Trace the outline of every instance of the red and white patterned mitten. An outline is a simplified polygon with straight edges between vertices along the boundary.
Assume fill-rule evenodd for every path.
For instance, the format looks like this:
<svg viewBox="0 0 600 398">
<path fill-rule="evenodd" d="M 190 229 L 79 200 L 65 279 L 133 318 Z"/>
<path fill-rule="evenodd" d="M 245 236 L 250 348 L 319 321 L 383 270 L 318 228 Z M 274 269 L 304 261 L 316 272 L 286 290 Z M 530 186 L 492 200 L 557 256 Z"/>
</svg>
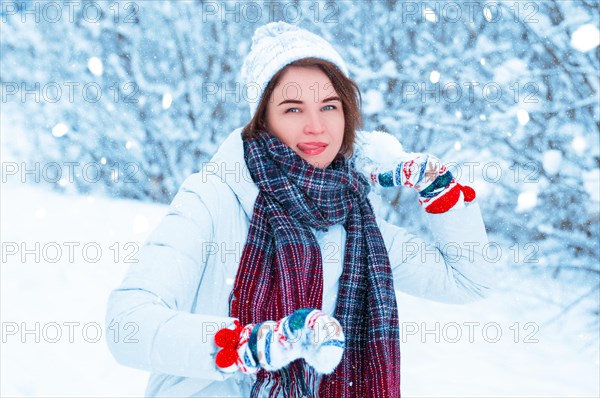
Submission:
<svg viewBox="0 0 600 398">
<path fill-rule="evenodd" d="M 430 154 L 422 153 L 406 153 L 395 137 L 385 132 L 362 133 L 357 137 L 357 146 L 355 155 L 352 160 L 356 169 L 368 177 L 372 183 L 386 188 L 402 186 L 415 189 L 419 194 L 419 204 L 429 213 L 443 213 L 460 206 L 465 202 L 472 202 L 476 196 L 475 191 L 470 187 L 459 184 L 444 164 L 436 157 Z"/>
<path fill-rule="evenodd" d="M 232 373 L 238 370 L 250 374 L 256 373 L 260 368 L 254 359 L 248 347 L 248 340 L 254 324 L 250 324 L 242 327 L 239 321 L 235 320 L 233 324 L 218 331 L 215 336 L 214 342 L 220 349 L 217 353 L 215 359 L 216 366 L 222 371 L 226 373 Z"/>
<path fill-rule="evenodd" d="M 345 338 L 340 324 L 336 319 L 327 315 L 320 310 L 307 308 L 298 310 L 276 322 L 268 321 L 257 324 L 250 324 L 242 327 L 237 320 L 232 325 L 217 332 L 215 339 L 215 344 L 222 349 L 216 355 L 216 366 L 224 372 L 233 372 L 237 370 L 250 374 L 258 372 L 260 368 L 270 371 L 277 371 L 297 359 L 302 358 L 319 373 L 328 374 L 333 372 L 341 360 L 345 345 Z"/>
</svg>

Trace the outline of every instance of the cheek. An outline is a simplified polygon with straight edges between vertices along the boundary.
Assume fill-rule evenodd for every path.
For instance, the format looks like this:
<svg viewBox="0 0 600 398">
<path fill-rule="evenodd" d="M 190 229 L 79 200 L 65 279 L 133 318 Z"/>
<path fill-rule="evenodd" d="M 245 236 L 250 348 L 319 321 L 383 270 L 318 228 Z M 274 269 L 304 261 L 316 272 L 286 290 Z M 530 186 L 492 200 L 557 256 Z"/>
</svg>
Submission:
<svg viewBox="0 0 600 398">
<path fill-rule="evenodd" d="M 334 118 L 332 118 L 332 121 L 339 129 L 340 125 L 343 130 L 345 123 L 345 121 L 344 114 L 341 112 L 335 114 Z"/>
<path fill-rule="evenodd" d="M 282 142 L 290 147 L 294 146 L 295 127 L 293 122 L 281 118 L 274 117 L 267 121 L 267 126 L 270 134 L 276 137 Z"/>
<path fill-rule="evenodd" d="M 273 129 L 282 142 L 287 144 L 294 141 L 296 139 L 301 135 L 304 128 L 304 122 L 299 119 L 301 118 L 293 117 L 282 117 L 273 121 L 272 125 Z"/>
<path fill-rule="evenodd" d="M 266 127 L 268 131 L 271 135 L 278 136 L 276 137 L 281 138 L 279 133 L 281 129 L 280 124 L 281 126 L 280 120 L 276 115 L 270 112 L 265 116 Z"/>
<path fill-rule="evenodd" d="M 341 117 L 336 120 L 336 129 L 338 133 L 339 134 L 340 134 L 342 138 L 345 132 L 345 119 L 343 115 Z"/>
</svg>

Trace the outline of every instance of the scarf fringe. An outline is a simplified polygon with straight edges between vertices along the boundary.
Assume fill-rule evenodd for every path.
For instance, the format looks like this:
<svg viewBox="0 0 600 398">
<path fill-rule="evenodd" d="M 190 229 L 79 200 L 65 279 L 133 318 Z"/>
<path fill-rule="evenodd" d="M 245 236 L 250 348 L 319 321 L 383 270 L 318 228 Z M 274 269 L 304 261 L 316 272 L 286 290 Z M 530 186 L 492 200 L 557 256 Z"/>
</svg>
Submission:
<svg viewBox="0 0 600 398">
<path fill-rule="evenodd" d="M 267 372 L 263 370 L 259 372 L 257 380 L 252 389 L 250 397 L 255 398 L 263 397 L 278 398 L 281 392 L 284 398 L 317 398 L 319 389 L 318 383 L 320 379 L 318 374 L 309 366 L 305 364 L 304 360 L 296 360 L 284 368 L 276 372 Z"/>
</svg>

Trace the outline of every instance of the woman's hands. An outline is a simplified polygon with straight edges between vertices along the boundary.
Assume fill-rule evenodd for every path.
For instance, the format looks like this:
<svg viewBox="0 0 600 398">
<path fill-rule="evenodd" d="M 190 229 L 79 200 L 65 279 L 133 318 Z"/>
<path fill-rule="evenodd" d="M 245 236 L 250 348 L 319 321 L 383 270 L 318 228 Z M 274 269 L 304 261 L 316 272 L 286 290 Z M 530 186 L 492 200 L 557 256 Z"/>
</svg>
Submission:
<svg viewBox="0 0 600 398">
<path fill-rule="evenodd" d="M 366 176 L 374 183 L 383 187 L 390 187 L 403 186 L 415 189 L 419 194 L 419 204 L 429 213 L 443 213 L 462 203 L 461 196 L 467 203 L 475 199 L 475 191 L 471 188 L 457 183 L 447 167 L 436 157 L 430 154 L 422 153 L 406 153 L 397 139 L 393 136 L 384 132 L 377 132 L 367 133 L 361 132 L 357 134 L 355 154 L 352 160 L 355 168 Z"/>
<path fill-rule="evenodd" d="M 341 360 L 345 344 L 345 337 L 340 324 L 337 320 L 316 309 L 300 309 L 278 321 L 268 321 L 258 324 L 249 324 L 243 327 L 237 320 L 228 328 L 220 330 L 215 336 L 215 344 L 223 348 L 217 353 L 216 360 L 217 367 L 225 372 L 233 372 L 239 370 L 245 373 L 256 373 L 261 368 L 270 371 L 280 370 L 296 359 L 302 358 L 318 372 L 325 374 L 332 373 Z"/>
</svg>

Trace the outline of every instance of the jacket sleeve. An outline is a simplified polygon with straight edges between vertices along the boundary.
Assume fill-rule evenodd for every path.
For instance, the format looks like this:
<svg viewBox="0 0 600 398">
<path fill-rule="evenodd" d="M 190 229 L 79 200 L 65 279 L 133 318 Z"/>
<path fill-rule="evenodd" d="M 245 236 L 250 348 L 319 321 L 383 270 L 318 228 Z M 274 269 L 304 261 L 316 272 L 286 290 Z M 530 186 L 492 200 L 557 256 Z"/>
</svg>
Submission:
<svg viewBox="0 0 600 398">
<path fill-rule="evenodd" d="M 441 302 L 453 304 L 466 303 L 487 297 L 493 286 L 493 265 L 484 254 L 488 249 L 488 241 L 479 206 L 475 201 L 468 206 L 440 214 L 425 213 L 435 241 L 433 245 L 401 228 L 378 218 L 378 223 L 387 248 L 392 268 L 395 289 L 419 297 Z"/>
<path fill-rule="evenodd" d="M 138 262 L 132 264 L 120 286 L 111 293 L 108 302 L 106 318 L 106 337 L 110 350 L 117 361 L 124 365 L 157 373 L 217 380 L 223 380 L 229 376 L 218 371 L 214 363 L 215 346 L 213 340 L 216 331 L 232 322 L 234 318 L 195 314 L 191 312 L 206 264 L 203 251 L 204 243 L 211 240 L 214 220 L 205 202 L 197 189 L 201 175 L 195 174 L 186 179 L 170 205 L 167 213 L 139 251 Z M 202 192 L 213 192 L 214 187 L 204 184 Z"/>
</svg>

